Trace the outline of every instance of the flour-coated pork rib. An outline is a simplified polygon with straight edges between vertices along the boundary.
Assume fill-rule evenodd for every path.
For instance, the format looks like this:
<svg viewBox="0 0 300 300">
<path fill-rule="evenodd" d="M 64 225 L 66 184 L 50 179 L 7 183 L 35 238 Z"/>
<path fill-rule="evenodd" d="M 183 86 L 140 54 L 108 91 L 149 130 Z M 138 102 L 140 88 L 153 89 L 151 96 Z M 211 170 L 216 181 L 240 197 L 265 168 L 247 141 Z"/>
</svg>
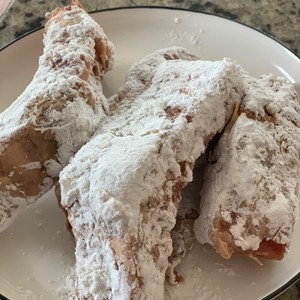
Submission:
<svg viewBox="0 0 300 300">
<path fill-rule="evenodd" d="M 169 234 L 174 226 L 178 207 L 181 198 L 180 191 L 192 178 L 192 169 L 195 161 L 205 149 L 212 136 L 221 131 L 231 116 L 235 103 L 241 100 L 241 84 L 235 64 L 227 60 L 212 62 L 207 61 L 165 60 L 149 71 L 146 61 L 153 58 L 153 54 L 131 70 L 124 87 L 120 91 L 121 103 L 111 117 L 101 127 L 93 139 L 83 147 L 60 174 L 61 198 L 62 206 L 67 210 L 68 216 L 76 242 L 76 284 L 72 298 L 80 299 L 163 299 L 165 274 L 169 265 L 168 258 L 172 252 L 172 240 Z M 134 74 L 144 74 L 143 65 L 148 70 L 147 81 L 142 84 Z"/>
<path fill-rule="evenodd" d="M 73 1 L 72 5 L 62 8 L 58 8 L 48 14 L 44 38 L 44 52 L 40 58 L 38 68 L 31 82 L 24 91 L 12 105 L 0 114 L 0 232 L 8 227 L 19 213 L 27 206 L 35 201 L 52 187 L 62 167 L 66 165 L 73 154 L 89 139 L 108 112 L 108 103 L 102 93 L 101 76 L 112 67 L 114 51 L 113 45 L 107 38 L 102 29 L 81 7 L 78 1 Z"/>
<path fill-rule="evenodd" d="M 295 222 L 299 215 L 300 183 L 300 104 L 294 86 L 285 79 L 271 75 L 265 75 L 257 79 L 252 77 L 241 68 L 241 74 L 244 84 L 245 96 L 241 105 L 235 122 L 232 127 L 225 131 L 220 140 L 211 154 L 212 160 L 205 172 L 203 189 L 201 193 L 200 208 L 200 215 L 195 224 L 196 238 L 202 243 L 211 243 L 224 258 L 229 258 L 233 255 L 247 255 L 253 258 L 281 259 L 288 250 L 291 242 Z"/>
</svg>

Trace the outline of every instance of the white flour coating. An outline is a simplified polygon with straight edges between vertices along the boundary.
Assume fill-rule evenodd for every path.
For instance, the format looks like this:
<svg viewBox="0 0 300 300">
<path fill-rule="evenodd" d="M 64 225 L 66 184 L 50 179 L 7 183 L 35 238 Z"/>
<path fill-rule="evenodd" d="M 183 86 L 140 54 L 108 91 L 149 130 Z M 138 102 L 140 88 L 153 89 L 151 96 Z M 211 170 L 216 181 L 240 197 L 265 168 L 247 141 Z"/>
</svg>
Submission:
<svg viewBox="0 0 300 300">
<path fill-rule="evenodd" d="M 53 184 L 52 178 L 57 177 L 61 168 L 67 164 L 71 156 L 88 140 L 98 127 L 100 122 L 106 117 L 108 110 L 108 103 L 102 93 L 101 78 L 105 72 L 112 67 L 114 51 L 112 43 L 108 41 L 101 27 L 82 9 L 76 6 L 70 6 L 63 9 L 57 9 L 49 14 L 49 19 L 46 25 L 46 32 L 44 36 L 44 52 L 39 61 L 39 66 L 32 81 L 14 103 L 0 114 L 0 176 L 1 181 L 0 204 L 0 231 L 8 227 L 16 216 L 27 204 L 31 203 L 51 188 Z M 24 178 L 31 177 L 24 172 L 33 171 L 38 165 L 41 175 L 45 183 L 34 182 L 27 185 L 27 190 L 23 189 Z M 18 189 L 18 196 L 12 195 L 5 182 L 12 182 Z M 49 151 L 55 152 L 51 158 L 45 161 L 39 161 Z M 30 185 L 36 186 L 37 191 L 29 193 Z M 22 174 L 20 179 L 16 178 Z"/>
<path fill-rule="evenodd" d="M 117 95 L 112 96 L 109 100 L 110 111 L 115 111 L 119 105 L 129 103 L 135 99 L 141 92 L 145 88 L 145 84 L 150 81 L 158 65 L 167 60 L 174 60 L 178 59 L 185 60 L 198 60 L 198 57 L 190 53 L 183 47 L 173 46 L 175 47 L 171 47 L 158 50 L 147 56 L 143 58 L 139 61 L 134 63 L 126 76 L 126 85 L 120 88 Z M 126 96 L 126 102 L 123 101 Z"/>
<path fill-rule="evenodd" d="M 180 30 L 181 19 L 176 19 L 173 21 L 177 24 L 176 29 L 170 31 L 168 38 L 169 39 L 175 44 L 187 44 L 190 46 L 197 46 L 197 47 L 201 46 L 203 38 L 204 31 L 199 25 L 195 25 L 191 28 L 188 30 Z"/>
<path fill-rule="evenodd" d="M 234 270 L 234 269 L 225 265 L 221 263 L 216 263 L 214 264 L 218 267 L 217 270 L 220 273 L 222 273 L 230 277 L 236 277 L 237 275 L 237 274 Z"/>
<path fill-rule="evenodd" d="M 224 133 L 213 152 L 213 163 L 206 169 L 204 185 L 201 194 L 200 215 L 195 224 L 195 232 L 197 240 L 202 243 L 209 243 L 218 248 L 215 239 L 230 245 L 223 248 L 225 256 L 229 257 L 236 251 L 255 251 L 259 249 L 262 241 L 272 241 L 278 244 L 286 245 L 285 251 L 287 251 L 291 241 L 295 221 L 299 214 L 298 208 L 300 196 L 300 104 L 295 90 L 292 84 L 286 80 L 272 75 L 265 75 L 258 79 L 253 78 L 241 69 L 245 91 L 245 95 L 240 111 L 240 115 L 229 133 Z M 222 234 L 216 224 L 216 220 L 221 220 L 223 226 L 228 226 L 227 235 Z"/>
<path fill-rule="evenodd" d="M 24 165 L 20 165 L 21 168 L 24 168 L 30 170 L 36 169 L 40 169 L 41 167 L 41 163 L 38 161 L 34 162 L 32 162 Z"/>
<path fill-rule="evenodd" d="M 77 299 L 163 299 L 165 275 L 172 249 L 172 242 L 170 232 L 174 225 L 182 187 L 192 179 L 191 170 L 196 159 L 204 150 L 211 136 L 222 130 L 232 113 L 235 102 L 240 100 L 241 83 L 234 64 L 226 60 L 218 62 L 192 61 L 163 61 L 153 72 L 153 77 L 141 87 L 137 81 L 136 89 L 140 91 L 132 98 L 125 98 L 113 116 L 103 124 L 93 139 L 82 148 L 60 174 L 62 206 L 66 208 L 76 241 L 76 284 L 73 297 Z M 141 72 L 142 65 L 138 65 L 137 73 Z M 129 85 L 133 84 L 129 77 Z"/>
</svg>

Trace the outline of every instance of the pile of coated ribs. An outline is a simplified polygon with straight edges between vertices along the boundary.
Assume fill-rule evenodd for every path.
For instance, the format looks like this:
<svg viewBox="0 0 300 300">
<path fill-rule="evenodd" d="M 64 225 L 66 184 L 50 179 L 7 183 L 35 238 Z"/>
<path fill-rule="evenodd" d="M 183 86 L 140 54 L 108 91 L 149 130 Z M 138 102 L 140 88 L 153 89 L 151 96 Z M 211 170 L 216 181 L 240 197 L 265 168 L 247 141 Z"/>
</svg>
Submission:
<svg viewBox="0 0 300 300">
<path fill-rule="evenodd" d="M 75 286 L 70 289 L 69 299 L 163 299 L 165 278 L 177 285 L 183 278 L 175 269 L 195 241 L 212 245 L 220 255 L 227 259 L 235 255 L 244 255 L 256 260 L 260 258 L 281 260 L 289 249 L 295 222 L 298 215 L 300 166 L 300 105 L 294 86 L 285 79 L 271 74 L 254 78 L 234 60 L 225 58 L 221 61 L 204 61 L 180 47 L 161 49 L 133 64 L 128 73 L 124 84 L 115 95 L 107 99 L 102 92 L 102 78 L 114 65 L 115 50 L 100 26 L 84 10 L 78 1 L 73 1 L 71 5 L 56 9 L 47 15 L 44 39 L 44 52 L 39 61 L 39 67 L 31 83 L 12 105 L 0 114 L 0 231 L 6 229 L 23 210 L 56 185 L 57 195 L 64 210 L 76 242 Z"/>
</svg>

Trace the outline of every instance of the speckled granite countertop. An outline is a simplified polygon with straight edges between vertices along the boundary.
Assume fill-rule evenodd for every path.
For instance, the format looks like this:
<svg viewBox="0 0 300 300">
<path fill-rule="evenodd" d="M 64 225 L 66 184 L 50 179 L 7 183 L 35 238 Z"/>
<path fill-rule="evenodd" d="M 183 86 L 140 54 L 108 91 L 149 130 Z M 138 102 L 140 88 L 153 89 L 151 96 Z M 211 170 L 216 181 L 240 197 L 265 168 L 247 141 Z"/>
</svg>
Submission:
<svg viewBox="0 0 300 300">
<path fill-rule="evenodd" d="M 208 1 L 204 0 L 128 0 L 82 0 L 81 2 L 87 11 L 92 11 L 115 7 L 134 6 L 168 6 L 212 13 L 234 20 L 241 22 L 264 32 L 278 40 L 300 56 L 300 0 L 246 0 L 242 1 L 236 0 L 212 0 Z M 0 49 L 15 39 L 29 31 L 39 27 L 43 25 L 45 12 L 49 11 L 58 6 L 66 5 L 70 1 L 62 0 L 54 0 L 50 1 L 42 0 L 15 0 L 0 18 Z M 288 289 L 285 293 L 276 298 L 278 300 L 300 300 L 300 284 L 296 284 Z"/>
</svg>

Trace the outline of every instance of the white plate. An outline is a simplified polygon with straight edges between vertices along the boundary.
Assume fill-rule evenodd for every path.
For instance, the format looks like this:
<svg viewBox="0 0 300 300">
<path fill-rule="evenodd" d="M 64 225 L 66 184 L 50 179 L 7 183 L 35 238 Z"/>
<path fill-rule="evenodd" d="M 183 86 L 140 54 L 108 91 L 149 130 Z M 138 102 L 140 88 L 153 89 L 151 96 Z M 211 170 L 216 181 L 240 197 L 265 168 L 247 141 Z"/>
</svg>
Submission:
<svg viewBox="0 0 300 300">
<path fill-rule="evenodd" d="M 117 48 L 116 68 L 105 79 L 105 88 L 107 96 L 113 94 L 122 83 L 127 69 L 132 62 L 157 49 L 174 45 L 184 46 L 204 59 L 215 60 L 228 56 L 237 60 L 254 75 L 258 75 L 272 72 L 286 77 L 296 85 L 298 93 L 300 89 L 300 59 L 282 45 L 270 38 L 246 26 L 216 16 L 180 10 L 151 8 L 134 8 L 132 9 L 120 9 L 94 13 L 93 17 L 100 23 Z M 57 205 L 52 191 L 34 206 L 30 207 L 10 228 L 0 235 L 0 292 L 13 300 L 34 299 L 57 300 L 56 287 L 64 285 L 64 280 L 68 267 L 74 264 L 74 246 L 71 236 L 65 229 L 65 220 L 64 215 Z M 236 258 L 227 261 L 221 258 L 209 247 L 197 245 L 181 266 L 186 277 L 185 284 L 173 289 L 168 288 L 167 299 L 260 299 L 275 292 L 276 294 L 299 276 L 300 266 L 300 227 L 298 223 L 290 252 L 281 262 L 264 262 L 263 268 L 246 258 Z M 38 57 L 42 52 L 42 29 L 19 40 L 0 52 L 0 111 L 6 108 L 23 90 L 30 81 L 37 67 Z"/>
</svg>

